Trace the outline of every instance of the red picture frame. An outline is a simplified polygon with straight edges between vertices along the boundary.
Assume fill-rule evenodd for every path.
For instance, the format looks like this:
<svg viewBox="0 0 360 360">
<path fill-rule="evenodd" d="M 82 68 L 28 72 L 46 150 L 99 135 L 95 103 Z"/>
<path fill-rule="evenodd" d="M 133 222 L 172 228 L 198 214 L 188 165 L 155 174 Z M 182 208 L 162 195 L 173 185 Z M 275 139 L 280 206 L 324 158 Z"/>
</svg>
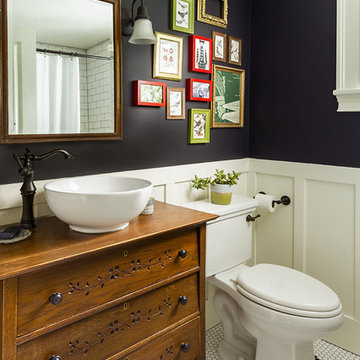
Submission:
<svg viewBox="0 0 360 360">
<path fill-rule="evenodd" d="M 189 71 L 199 72 L 206 73 L 212 73 L 212 39 L 199 36 L 195 35 L 189 36 Z"/>
<path fill-rule="evenodd" d="M 133 105 L 138 106 L 148 106 L 165 107 L 166 101 L 166 85 L 165 83 L 149 81 L 139 80 L 135 80 L 133 83 Z M 157 86 L 160 89 L 156 89 Z"/>
<path fill-rule="evenodd" d="M 212 81 L 192 78 L 190 78 L 186 80 L 187 98 L 187 100 L 196 101 L 205 101 L 209 102 L 212 101 Z"/>
</svg>

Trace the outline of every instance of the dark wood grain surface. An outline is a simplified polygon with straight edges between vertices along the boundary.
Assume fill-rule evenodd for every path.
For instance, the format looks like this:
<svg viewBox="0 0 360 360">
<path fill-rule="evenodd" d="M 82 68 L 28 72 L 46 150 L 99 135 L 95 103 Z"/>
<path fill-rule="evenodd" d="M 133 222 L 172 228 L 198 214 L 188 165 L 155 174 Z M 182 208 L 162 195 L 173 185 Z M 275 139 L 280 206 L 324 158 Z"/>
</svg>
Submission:
<svg viewBox="0 0 360 360">
<path fill-rule="evenodd" d="M 122 245 L 131 243 L 140 239 L 144 239 L 182 228 L 194 227 L 209 220 L 216 218 L 217 216 L 155 201 L 155 210 L 153 215 L 141 215 L 130 222 L 129 227 L 121 231 L 102 234 L 87 234 L 71 231 L 67 225 L 54 217 L 37 220 L 37 225 L 30 238 L 18 243 L 6 245 L 0 245 L 0 280 L 6 278 L 30 272 L 58 263 L 75 259 L 84 255 L 89 255 L 102 250 L 112 249 Z"/>
</svg>

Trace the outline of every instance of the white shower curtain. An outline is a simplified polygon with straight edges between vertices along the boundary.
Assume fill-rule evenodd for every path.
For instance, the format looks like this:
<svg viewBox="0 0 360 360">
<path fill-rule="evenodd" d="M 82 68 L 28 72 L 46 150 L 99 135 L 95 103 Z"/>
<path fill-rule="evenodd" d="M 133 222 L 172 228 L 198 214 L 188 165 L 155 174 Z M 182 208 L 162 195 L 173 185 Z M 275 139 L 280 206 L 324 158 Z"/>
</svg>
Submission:
<svg viewBox="0 0 360 360">
<path fill-rule="evenodd" d="M 56 134 L 63 133 L 80 133 L 80 85 L 79 58 L 75 58 L 37 53 L 37 123 L 38 133 Z"/>
</svg>

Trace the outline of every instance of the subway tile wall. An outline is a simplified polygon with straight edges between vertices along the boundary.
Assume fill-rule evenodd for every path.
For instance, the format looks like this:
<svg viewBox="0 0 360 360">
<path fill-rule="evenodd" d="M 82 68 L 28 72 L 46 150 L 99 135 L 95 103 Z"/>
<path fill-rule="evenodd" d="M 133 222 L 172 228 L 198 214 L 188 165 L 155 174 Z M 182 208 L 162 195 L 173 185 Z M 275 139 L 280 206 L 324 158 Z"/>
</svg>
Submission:
<svg viewBox="0 0 360 360">
<path fill-rule="evenodd" d="M 88 58 L 87 61 L 87 76 L 88 98 L 89 127 L 88 130 L 91 133 L 106 133 L 114 131 L 114 80 L 114 62 L 110 60 L 101 60 Z M 92 47 L 85 52 L 90 55 L 104 56 L 109 58 L 113 56 L 112 45 L 109 39 Z"/>
<path fill-rule="evenodd" d="M 87 58 L 79 58 L 80 86 L 80 129 L 81 133 L 106 133 L 114 131 L 114 105 L 113 101 L 114 97 L 114 70 L 113 61 L 109 60 L 102 60 Z M 37 43 L 37 46 L 43 49 L 92 55 L 102 56 L 111 58 L 113 56 L 112 45 L 109 39 L 96 45 L 88 49 L 75 48 L 43 43 Z"/>
</svg>

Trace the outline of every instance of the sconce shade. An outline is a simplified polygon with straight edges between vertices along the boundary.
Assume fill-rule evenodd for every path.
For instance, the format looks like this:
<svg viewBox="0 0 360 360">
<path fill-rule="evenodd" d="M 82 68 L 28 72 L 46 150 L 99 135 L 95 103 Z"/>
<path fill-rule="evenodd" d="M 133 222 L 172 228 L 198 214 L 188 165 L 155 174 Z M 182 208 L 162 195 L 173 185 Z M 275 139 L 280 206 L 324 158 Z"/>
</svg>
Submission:
<svg viewBox="0 0 360 360">
<path fill-rule="evenodd" d="M 145 18 L 135 19 L 135 21 L 133 33 L 130 39 L 129 40 L 130 43 L 136 45 L 144 45 L 153 44 L 157 41 L 154 34 L 152 24 L 150 20 Z"/>
</svg>

